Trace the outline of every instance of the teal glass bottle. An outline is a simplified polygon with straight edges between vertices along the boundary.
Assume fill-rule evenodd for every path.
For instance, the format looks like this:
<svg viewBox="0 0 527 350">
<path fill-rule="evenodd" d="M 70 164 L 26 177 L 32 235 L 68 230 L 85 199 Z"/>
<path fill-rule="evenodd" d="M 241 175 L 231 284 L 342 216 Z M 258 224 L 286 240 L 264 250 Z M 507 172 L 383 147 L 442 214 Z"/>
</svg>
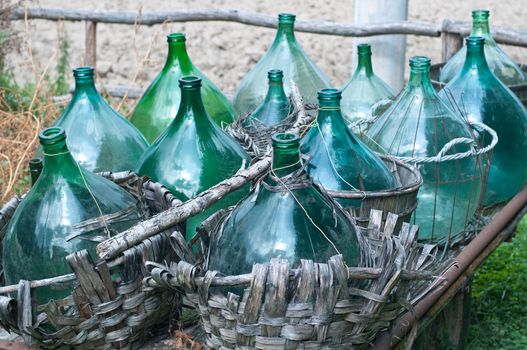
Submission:
<svg viewBox="0 0 527 350">
<path fill-rule="evenodd" d="M 484 123 L 496 131 L 499 140 L 492 152 L 492 163 L 488 174 L 485 189 L 484 205 L 489 206 L 506 201 L 511 198 L 522 189 L 527 180 L 527 116 L 527 111 L 519 100 L 491 71 L 486 61 L 484 47 L 485 39 L 481 37 L 469 36 L 466 41 L 466 57 L 464 65 L 460 73 L 446 85 L 440 94 L 444 99 L 450 101 L 456 106 L 461 106 L 469 119 Z"/>
<path fill-rule="evenodd" d="M 316 94 L 319 89 L 332 86 L 330 81 L 307 55 L 297 41 L 294 34 L 294 27 L 295 15 L 283 13 L 278 15 L 278 28 L 276 36 L 270 48 L 258 62 L 247 74 L 242 80 L 235 94 L 234 103 L 236 111 L 240 114 L 251 112 L 257 108 L 265 98 L 267 90 L 265 86 L 262 82 L 265 81 L 267 72 L 271 69 L 279 69 L 283 71 L 284 75 L 284 89 L 288 97 L 291 93 L 291 88 L 290 81 L 292 80 L 296 83 L 305 102 L 315 104 L 316 102 Z"/>
<path fill-rule="evenodd" d="M 201 78 L 191 76 L 181 78 L 179 84 L 181 91 L 181 103 L 175 118 L 169 126 L 156 140 L 145 153 L 136 166 L 136 172 L 141 175 L 147 175 L 154 181 L 164 184 L 178 199 L 185 201 L 194 197 L 201 192 L 234 175 L 242 166 L 245 161 L 248 165 L 250 159 L 240 145 L 223 131 L 211 118 L 205 110 L 200 92 Z M 187 234 L 189 238 L 195 234 L 195 230 L 203 220 L 219 209 L 233 205 L 248 192 L 245 187 L 230 194 L 208 209 L 187 221 Z"/>
<path fill-rule="evenodd" d="M 251 273 L 253 263 L 268 263 L 272 257 L 287 259 L 292 266 L 297 265 L 301 259 L 311 259 L 317 262 L 325 262 L 333 255 L 342 254 L 348 266 L 358 266 L 360 259 L 360 254 L 357 234 L 358 230 L 339 207 L 313 186 L 303 169 L 299 152 L 299 138 L 295 134 L 274 134 L 272 143 L 274 152 L 272 170 L 262 183 L 245 199 L 238 204 L 224 223 L 222 228 L 215 241 L 211 243 L 208 265 L 208 270 L 216 270 L 228 275 Z"/>
<path fill-rule="evenodd" d="M 75 81 L 75 91 L 71 101 L 63 113 L 53 125 L 64 128 L 68 136 L 68 146 L 75 160 L 83 167 L 91 172 L 114 171 L 122 171 L 131 170 L 148 146 L 147 142 L 141 134 L 130 122 L 115 111 L 101 96 L 96 89 L 94 83 L 94 69 L 90 67 L 80 67 L 73 70 Z"/>
<path fill-rule="evenodd" d="M 436 156 L 445 145 L 455 138 L 474 139 L 472 131 L 463 117 L 455 113 L 435 92 L 430 79 L 430 58 L 418 56 L 410 58 L 410 76 L 408 84 L 389 109 L 372 125 L 367 134 L 366 144 L 376 151 L 403 157 L 423 158 Z M 482 185 L 481 166 L 478 158 L 469 157 L 457 160 L 423 163 L 417 164 L 424 181 L 418 193 L 418 205 L 414 215 L 415 222 L 420 226 L 419 236 L 421 240 L 436 241 L 455 236 L 464 231 L 477 208 Z M 469 151 L 471 146 L 467 144 L 457 144 L 447 154 L 459 153 Z"/>
<path fill-rule="evenodd" d="M 206 111 L 219 126 L 227 125 L 233 122 L 235 118 L 234 109 L 224 94 L 197 68 L 192 63 L 186 49 L 186 36 L 182 33 L 173 33 L 167 36 L 168 48 L 168 55 L 164 67 L 147 89 L 137 104 L 132 114 L 131 121 L 143 134 L 150 143 L 154 141 L 168 126 L 172 121 L 177 113 L 181 98 L 180 90 L 178 84 L 179 79 L 185 76 L 196 76 L 202 78 L 202 96 Z"/>
<path fill-rule="evenodd" d="M 488 64 L 491 70 L 504 84 L 508 85 L 527 84 L 527 77 L 521 69 L 497 44 L 493 38 L 489 26 L 489 10 L 474 10 L 472 13 L 473 24 L 471 36 L 479 36 L 485 38 L 485 56 Z M 455 77 L 461 70 L 463 66 L 467 52 L 467 47 L 464 46 L 449 60 L 441 70 L 439 79 L 442 83 L 447 83 Z"/>
<path fill-rule="evenodd" d="M 136 224 L 141 216 L 137 209 L 137 202 L 135 198 L 113 182 L 87 171 L 76 163 L 66 144 L 66 136 L 63 128 L 51 127 L 42 131 L 39 136 L 44 156 L 44 166 L 38 179 L 18 207 L 8 227 L 3 244 L 3 262 L 6 284 L 16 284 L 20 279 L 35 280 L 54 277 L 72 272 L 65 258 L 69 254 L 86 248 L 95 259 L 95 248 L 97 243 Z M 54 290 L 48 287 L 44 287 L 37 290 L 37 302 L 44 303 L 51 299 L 63 298 L 69 294 L 70 290 Z M 103 224 L 97 229 L 83 223 L 87 220 L 101 217 Z M 120 220 L 112 221 L 107 215 L 121 213 Z"/>
<path fill-rule="evenodd" d="M 302 142 L 302 152 L 310 159 L 307 168 L 307 172 L 314 182 L 329 190 L 356 191 L 373 191 L 393 189 L 398 187 L 397 182 L 394 177 L 379 157 L 359 140 L 355 134 L 347 127 L 340 108 L 341 92 L 335 89 L 321 89 L 318 94 L 319 107 L 316 122 L 311 127 Z M 337 202 L 345 207 L 354 205 L 359 207 L 360 203 L 349 200 L 339 198 Z"/>
<path fill-rule="evenodd" d="M 361 136 L 375 120 L 379 116 L 388 108 L 395 98 L 395 94 L 387 84 L 373 72 L 371 56 L 372 54 L 370 45 L 364 43 L 357 46 L 358 58 L 357 67 L 350 80 L 342 89 L 342 98 L 341 105 L 342 113 L 348 125 L 356 135 Z"/>
<path fill-rule="evenodd" d="M 257 127 L 261 126 L 268 127 L 272 127 L 281 124 L 288 116 L 290 112 L 290 104 L 283 87 L 283 73 L 281 70 L 273 69 L 268 72 L 268 91 L 264 100 L 244 121 L 244 125 Z"/>
</svg>

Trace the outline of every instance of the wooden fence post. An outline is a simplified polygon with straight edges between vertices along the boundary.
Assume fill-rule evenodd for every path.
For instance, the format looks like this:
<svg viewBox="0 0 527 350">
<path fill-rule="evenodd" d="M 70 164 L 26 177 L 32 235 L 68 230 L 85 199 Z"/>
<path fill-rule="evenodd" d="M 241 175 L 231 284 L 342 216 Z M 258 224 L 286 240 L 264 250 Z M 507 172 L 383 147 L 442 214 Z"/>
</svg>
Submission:
<svg viewBox="0 0 527 350">
<path fill-rule="evenodd" d="M 84 65 L 89 66 L 96 68 L 96 32 L 97 22 L 91 21 L 85 21 L 85 48 Z"/>
<path fill-rule="evenodd" d="M 442 61 L 445 62 L 449 60 L 463 45 L 463 37 L 458 33 L 454 33 L 450 32 L 450 26 L 452 22 L 447 19 L 443 21 L 441 34 L 442 44 Z"/>
</svg>

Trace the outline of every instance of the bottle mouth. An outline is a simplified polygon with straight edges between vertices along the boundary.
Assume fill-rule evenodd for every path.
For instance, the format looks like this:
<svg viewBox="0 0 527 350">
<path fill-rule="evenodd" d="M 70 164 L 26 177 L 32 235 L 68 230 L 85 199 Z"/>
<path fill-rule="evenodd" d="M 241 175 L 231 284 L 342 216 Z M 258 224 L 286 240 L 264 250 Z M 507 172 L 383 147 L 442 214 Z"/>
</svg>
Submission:
<svg viewBox="0 0 527 350">
<path fill-rule="evenodd" d="M 362 43 L 358 45 L 357 46 L 357 51 L 359 55 L 371 55 L 371 45 L 366 43 Z"/>
<path fill-rule="evenodd" d="M 284 149 L 294 149 L 298 150 L 299 144 L 300 139 L 299 136 L 293 133 L 276 133 L 272 135 L 272 144 L 273 148 Z"/>
<path fill-rule="evenodd" d="M 488 21 L 490 14 L 489 10 L 479 9 L 477 10 L 473 10 L 472 13 L 472 17 L 474 22 L 484 22 Z"/>
<path fill-rule="evenodd" d="M 410 68 L 416 70 L 421 70 L 426 71 L 424 70 L 429 70 L 431 65 L 431 60 L 429 57 L 423 56 L 413 56 L 409 61 Z"/>
<path fill-rule="evenodd" d="M 194 76 L 187 76 L 179 79 L 179 87 L 182 89 L 195 89 L 201 87 L 202 83 L 202 79 L 198 77 Z"/>
<path fill-rule="evenodd" d="M 467 47 L 483 47 L 485 43 L 485 39 L 483 37 L 479 36 L 470 36 L 466 38 L 466 43 Z"/>
<path fill-rule="evenodd" d="M 296 15 L 288 13 L 280 13 L 278 16 L 278 20 L 280 24 L 292 24 L 295 22 L 296 16 Z"/>
<path fill-rule="evenodd" d="M 81 66 L 83 67 L 78 67 L 74 69 L 73 70 L 73 76 L 76 78 L 93 78 L 94 74 L 94 68 L 89 66 Z"/>
<path fill-rule="evenodd" d="M 186 41 L 186 37 L 184 33 L 172 33 L 168 35 L 167 36 L 167 42 L 170 43 L 177 43 L 184 42 Z"/>
<path fill-rule="evenodd" d="M 30 168 L 33 168 L 42 167 L 43 162 L 42 158 L 36 157 L 29 160 L 29 164 Z"/>
<path fill-rule="evenodd" d="M 342 93 L 340 90 L 333 88 L 325 88 L 318 91 L 318 99 L 320 102 L 329 101 L 336 101 L 341 99 L 342 97 Z"/>
<path fill-rule="evenodd" d="M 284 77 L 283 71 L 279 69 L 273 69 L 268 71 L 268 80 L 274 82 L 281 82 L 283 79 L 283 75 Z"/>
<path fill-rule="evenodd" d="M 66 134 L 64 129 L 60 127 L 50 127 L 42 130 L 39 134 L 39 139 L 41 144 L 44 145 L 52 145 L 66 140 Z"/>
</svg>

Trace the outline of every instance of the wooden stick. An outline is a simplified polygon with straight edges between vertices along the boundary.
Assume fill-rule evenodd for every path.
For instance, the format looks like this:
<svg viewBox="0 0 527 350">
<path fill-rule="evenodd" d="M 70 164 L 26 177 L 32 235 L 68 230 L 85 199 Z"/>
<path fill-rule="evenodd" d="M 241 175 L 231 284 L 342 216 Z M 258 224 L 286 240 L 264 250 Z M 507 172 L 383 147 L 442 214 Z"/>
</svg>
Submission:
<svg viewBox="0 0 527 350">
<path fill-rule="evenodd" d="M 90 21 L 86 21 L 85 26 L 85 48 L 84 65 L 89 66 L 96 68 L 96 34 L 97 22 Z"/>
<path fill-rule="evenodd" d="M 114 11 L 91 9 L 36 8 L 27 8 L 28 19 L 43 19 L 56 21 L 60 20 L 77 21 L 91 21 L 96 22 L 134 25 L 137 23 L 148 26 L 170 22 L 211 21 L 228 21 L 263 27 L 277 28 L 277 17 L 233 9 L 200 9 L 152 12 Z M 438 25 L 419 22 L 397 22 L 382 24 L 374 24 L 366 26 L 360 26 L 323 21 L 312 21 L 298 20 L 295 24 L 295 31 L 342 36 L 365 36 L 391 34 L 411 34 L 438 37 L 442 28 Z M 9 18 L 13 20 L 24 19 L 24 8 L 16 8 L 11 11 Z"/>
<path fill-rule="evenodd" d="M 221 182 L 215 186 L 203 192 L 196 197 L 181 204 L 156 215 L 121 233 L 97 245 L 97 252 L 102 259 L 110 259 L 115 257 L 122 252 L 157 233 L 169 228 L 203 211 L 228 194 L 233 191 L 240 188 L 250 181 L 259 177 L 266 173 L 271 165 L 271 156 L 266 156 L 248 168 L 240 171 L 232 177 Z"/>
</svg>

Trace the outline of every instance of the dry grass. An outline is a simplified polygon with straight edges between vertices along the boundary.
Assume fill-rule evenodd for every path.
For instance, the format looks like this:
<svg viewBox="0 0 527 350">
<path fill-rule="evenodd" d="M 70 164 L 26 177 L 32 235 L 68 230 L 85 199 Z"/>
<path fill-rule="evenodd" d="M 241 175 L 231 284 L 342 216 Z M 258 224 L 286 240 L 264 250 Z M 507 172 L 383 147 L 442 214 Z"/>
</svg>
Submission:
<svg viewBox="0 0 527 350">
<path fill-rule="evenodd" d="M 27 18 L 25 19 L 24 33 L 17 33 L 17 41 L 10 41 L 9 50 L 24 51 L 30 62 L 34 78 L 27 88 L 15 87 L 0 83 L 0 205 L 10 199 L 13 195 L 24 193 L 29 188 L 29 179 L 27 165 L 38 147 L 38 133 L 41 129 L 50 125 L 59 116 L 64 105 L 64 98 L 60 99 L 62 103 L 55 101 L 53 97 L 52 84 L 49 80 L 51 67 L 57 66 L 57 62 L 60 57 L 59 45 L 44 67 L 40 67 L 34 57 L 31 43 L 32 35 Z M 150 60 L 153 44 L 163 29 L 161 25 L 152 38 L 149 46 L 143 52 L 139 48 L 135 49 L 138 64 L 130 80 L 130 88 L 144 69 L 146 63 Z M 104 95 L 116 110 L 127 116 L 129 116 L 136 101 L 130 100 L 126 96 L 121 99 L 112 99 Z M 9 82 L 12 77 L 7 76 L 8 72 L 0 66 L 0 80 Z M 0 32 L 9 33 L 9 22 L 2 20 Z M 140 24 L 136 24 L 134 30 L 134 44 L 136 39 Z M 4 0 L 0 0 L 0 8 Z M 69 74 L 66 79 L 71 81 Z M 62 27 L 59 22 L 58 28 Z"/>
</svg>

